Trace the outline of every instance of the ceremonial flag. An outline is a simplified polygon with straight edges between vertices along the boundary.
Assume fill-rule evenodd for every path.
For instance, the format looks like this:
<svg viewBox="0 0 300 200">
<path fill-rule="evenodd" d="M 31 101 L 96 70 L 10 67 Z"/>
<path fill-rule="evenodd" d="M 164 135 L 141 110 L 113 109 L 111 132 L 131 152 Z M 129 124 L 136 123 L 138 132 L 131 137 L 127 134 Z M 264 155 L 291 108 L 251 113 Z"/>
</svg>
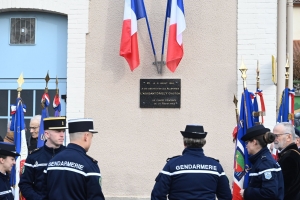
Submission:
<svg viewBox="0 0 300 200">
<path fill-rule="evenodd" d="M 258 105 L 257 98 L 253 93 L 253 98 L 252 96 L 253 100 L 253 114 L 254 114 L 253 116 L 254 120 L 254 124 L 259 123 L 259 109 Z"/>
<path fill-rule="evenodd" d="M 42 97 L 41 101 L 42 109 L 40 125 L 39 133 L 38 138 L 37 146 L 38 148 L 43 146 L 44 144 L 44 124 L 43 122 L 44 118 L 48 118 L 49 117 L 48 108 L 48 107 L 50 103 L 50 98 L 47 92 L 45 90 L 45 92 Z"/>
<path fill-rule="evenodd" d="M 11 182 L 13 186 L 14 184 L 14 198 L 15 200 L 19 200 L 20 196 L 19 188 L 18 185 L 20 178 L 21 172 L 28 154 L 27 144 L 26 140 L 25 127 L 24 116 L 24 112 L 26 112 L 26 106 L 22 103 L 22 99 L 18 97 L 16 101 L 16 105 L 11 105 L 12 111 L 12 118 L 11 129 L 13 129 L 14 133 L 14 141 L 16 148 L 16 152 L 22 155 L 17 157 L 16 162 L 15 168 L 11 173 Z"/>
<path fill-rule="evenodd" d="M 54 115 L 55 117 L 59 117 L 60 115 L 61 107 L 59 94 L 56 94 L 53 101 L 53 107 L 55 111 Z"/>
<path fill-rule="evenodd" d="M 233 195 L 233 200 L 241 200 L 243 199 L 240 194 L 240 190 L 247 187 L 248 186 L 249 176 L 248 171 L 250 168 L 250 163 L 248 159 L 248 153 L 246 147 L 245 142 L 240 139 L 246 134 L 246 130 L 254 125 L 252 114 L 253 111 L 251 98 L 249 93 L 247 89 L 244 89 L 244 93 L 242 94 L 241 101 L 239 120 L 237 137 L 236 138 L 236 142 L 234 162 L 234 172 Z"/>
<path fill-rule="evenodd" d="M 285 88 L 282 93 L 281 101 L 278 116 L 277 121 L 278 123 L 283 122 L 289 122 L 293 124 L 294 124 L 294 96 L 295 94 L 294 89 L 290 90 L 289 88 Z"/>
<path fill-rule="evenodd" d="M 144 2 L 143 0 L 125 0 L 124 13 L 122 32 L 120 48 L 120 56 L 124 57 L 128 63 L 130 67 L 131 71 L 138 67 L 140 63 L 138 46 L 137 31 L 137 20 L 138 20 L 145 17 L 146 13 L 145 9 Z"/>
<path fill-rule="evenodd" d="M 167 58 L 166 63 L 170 71 L 175 72 L 175 71 L 181 60 L 183 56 L 183 45 L 182 34 L 186 27 L 184 12 L 184 7 L 183 0 L 168 0 L 167 16 L 170 17 L 169 35 L 168 42 Z"/>
</svg>

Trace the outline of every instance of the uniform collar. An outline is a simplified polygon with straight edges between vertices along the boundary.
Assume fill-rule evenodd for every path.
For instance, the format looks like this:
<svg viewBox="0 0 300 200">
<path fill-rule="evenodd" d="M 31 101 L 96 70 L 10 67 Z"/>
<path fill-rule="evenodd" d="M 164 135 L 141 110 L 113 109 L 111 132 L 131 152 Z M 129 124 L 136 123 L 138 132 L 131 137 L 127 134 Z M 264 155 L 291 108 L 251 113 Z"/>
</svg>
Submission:
<svg viewBox="0 0 300 200">
<path fill-rule="evenodd" d="M 9 177 L 8 173 L 4 174 L 1 172 L 0 173 L 0 178 L 4 180 L 8 180 L 9 178 Z"/>
<path fill-rule="evenodd" d="M 251 163 L 255 163 L 256 160 L 262 158 L 262 156 L 268 152 L 269 152 L 269 149 L 266 147 L 263 148 L 257 153 L 255 155 L 249 156 L 249 160 Z"/>
<path fill-rule="evenodd" d="M 44 147 L 45 150 L 51 153 L 54 153 L 52 152 L 56 153 L 62 150 L 63 149 L 63 145 L 62 144 L 59 148 L 55 148 L 49 147 L 45 144 L 47 143 L 45 142 L 43 147 Z"/>
<path fill-rule="evenodd" d="M 204 155 L 203 149 L 201 148 L 188 148 L 188 147 L 184 149 L 182 154 L 189 154 L 200 155 Z"/>
<path fill-rule="evenodd" d="M 86 152 L 84 148 L 78 145 L 73 143 L 69 143 L 67 147 L 67 148 L 76 150 L 81 152 L 85 154 L 86 154 Z"/>
<path fill-rule="evenodd" d="M 290 144 L 279 153 L 278 154 L 279 159 L 284 153 L 291 149 L 298 150 L 298 148 L 296 144 L 294 143 L 292 143 Z"/>
</svg>

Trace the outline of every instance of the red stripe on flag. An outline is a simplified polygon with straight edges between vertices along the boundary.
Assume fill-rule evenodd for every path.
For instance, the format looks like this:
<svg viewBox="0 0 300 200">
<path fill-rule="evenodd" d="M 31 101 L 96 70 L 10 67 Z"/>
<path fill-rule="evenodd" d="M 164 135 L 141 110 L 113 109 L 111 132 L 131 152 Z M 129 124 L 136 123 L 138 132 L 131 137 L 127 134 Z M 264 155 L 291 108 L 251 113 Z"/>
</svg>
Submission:
<svg viewBox="0 0 300 200">
<path fill-rule="evenodd" d="M 138 45 L 137 36 L 137 32 L 135 33 L 131 36 L 131 20 L 124 20 L 123 23 L 122 33 L 120 49 L 120 56 L 124 57 L 128 63 L 130 67 L 131 71 L 132 71 L 139 66 L 140 62 L 139 56 Z"/>
<path fill-rule="evenodd" d="M 179 45 L 176 38 L 177 38 L 177 24 L 172 24 L 174 25 L 170 25 L 169 30 L 168 46 L 167 57 L 167 67 L 171 70 L 169 71 L 175 72 L 175 71 L 181 60 L 183 56 L 183 45 Z"/>
<path fill-rule="evenodd" d="M 243 200 L 242 195 L 241 197 L 240 192 L 241 188 L 235 183 L 233 183 L 233 189 L 232 200 Z"/>
</svg>

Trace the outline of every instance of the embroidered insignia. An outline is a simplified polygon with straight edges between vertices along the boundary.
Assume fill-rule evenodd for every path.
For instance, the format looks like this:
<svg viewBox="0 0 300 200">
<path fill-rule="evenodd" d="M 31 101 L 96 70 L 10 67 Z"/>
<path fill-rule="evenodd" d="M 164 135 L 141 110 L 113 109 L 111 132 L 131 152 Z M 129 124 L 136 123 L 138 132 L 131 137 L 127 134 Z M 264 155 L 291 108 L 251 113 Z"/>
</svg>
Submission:
<svg viewBox="0 0 300 200">
<path fill-rule="evenodd" d="M 102 188 L 102 177 L 99 178 L 99 183 Z"/>
<path fill-rule="evenodd" d="M 264 175 L 265 179 L 270 180 L 272 177 L 272 173 L 270 172 L 265 172 Z"/>
</svg>

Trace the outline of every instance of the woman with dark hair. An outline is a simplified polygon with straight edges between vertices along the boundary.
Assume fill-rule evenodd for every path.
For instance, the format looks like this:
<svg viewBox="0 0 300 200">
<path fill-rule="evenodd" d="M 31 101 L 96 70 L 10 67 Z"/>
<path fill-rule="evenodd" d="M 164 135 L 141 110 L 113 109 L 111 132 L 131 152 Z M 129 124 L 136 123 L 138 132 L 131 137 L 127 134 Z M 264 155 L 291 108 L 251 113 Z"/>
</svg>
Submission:
<svg viewBox="0 0 300 200">
<path fill-rule="evenodd" d="M 248 151 L 249 157 L 249 161 L 251 162 L 252 166 L 249 172 L 249 180 L 248 187 L 241 190 L 241 194 L 245 200 L 254 200 L 252 199 L 261 200 L 283 200 L 284 196 L 284 187 L 283 176 L 279 165 L 273 158 L 267 146 L 275 140 L 275 135 L 262 125 L 258 125 L 247 129 L 247 133 L 241 138 L 245 143 Z"/>
</svg>

